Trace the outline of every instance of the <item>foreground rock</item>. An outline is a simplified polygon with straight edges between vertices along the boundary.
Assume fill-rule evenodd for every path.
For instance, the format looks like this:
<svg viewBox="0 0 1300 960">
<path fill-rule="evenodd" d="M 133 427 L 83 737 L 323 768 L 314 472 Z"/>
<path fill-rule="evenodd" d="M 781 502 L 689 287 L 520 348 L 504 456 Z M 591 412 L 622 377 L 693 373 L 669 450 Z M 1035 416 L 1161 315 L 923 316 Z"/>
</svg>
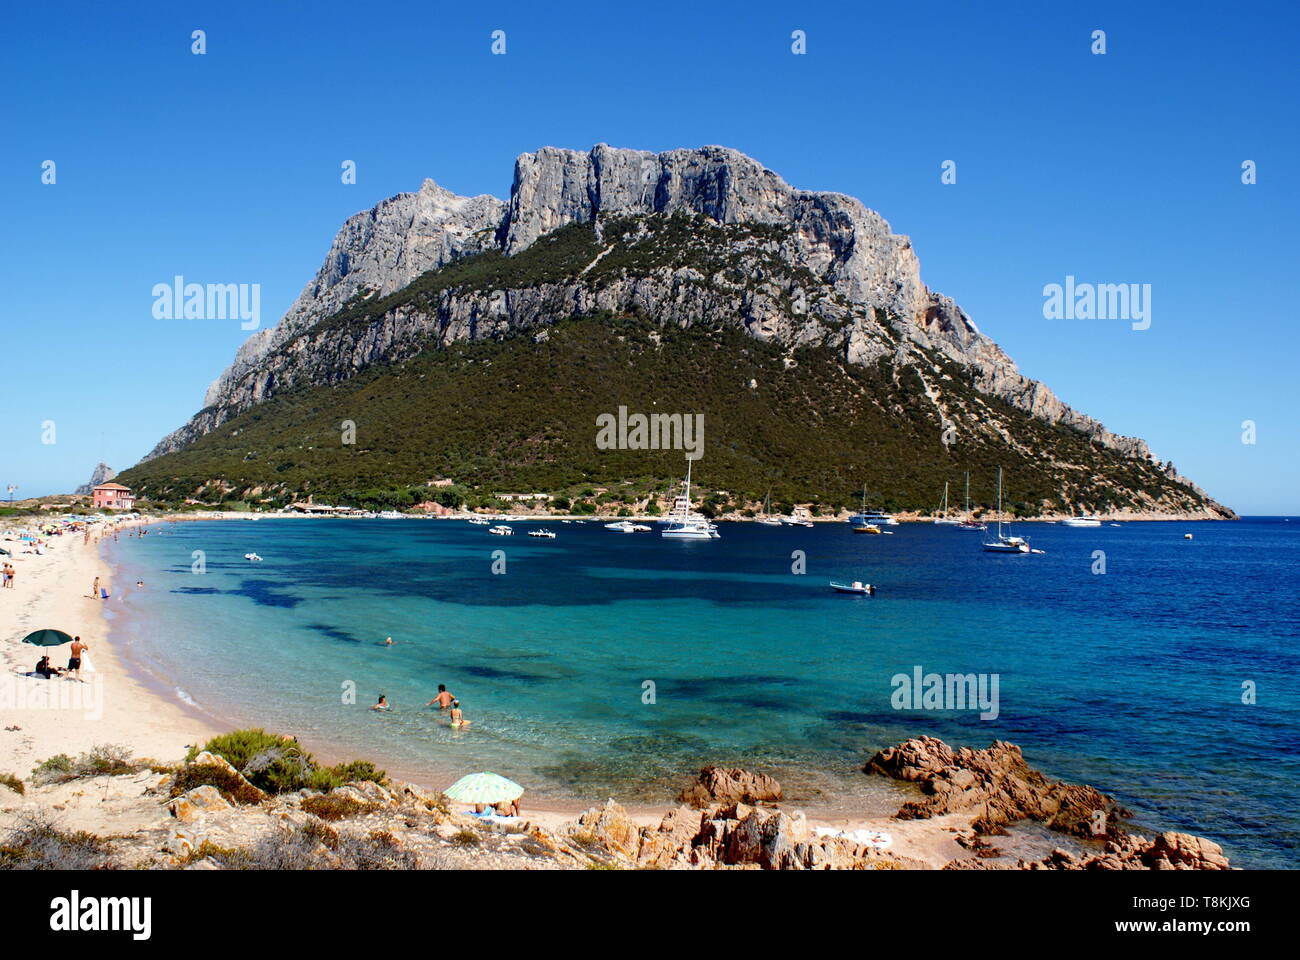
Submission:
<svg viewBox="0 0 1300 960">
<path fill-rule="evenodd" d="M 710 767 L 700 769 L 696 783 L 681 792 L 677 800 L 698 807 L 704 807 L 712 803 L 776 803 L 782 799 L 781 785 L 773 777 L 736 768 Z"/>
<path fill-rule="evenodd" d="M 657 827 L 637 827 L 620 806 L 610 800 L 605 806 L 587 810 L 573 827 L 571 835 L 589 850 L 607 858 L 607 865 L 662 869 L 735 868 L 780 870 L 833 869 L 874 869 L 913 866 L 844 837 L 819 837 L 811 830 L 804 815 L 737 803 L 724 805 L 714 804 L 702 810 L 683 806 L 668 812 Z"/>
<path fill-rule="evenodd" d="M 976 812 L 975 830 L 983 834 L 997 833 L 1010 823 L 1030 818 L 1073 836 L 1087 837 L 1116 832 L 1117 819 L 1131 815 L 1108 796 L 1089 786 L 1053 781 L 1027 765 L 1018 745 L 996 740 L 988 749 L 954 748 L 934 737 L 919 737 L 876 753 L 867 764 L 864 771 L 919 784 L 924 797 L 905 803 L 896 815 L 900 819 L 924 819 L 951 813 Z"/>
<path fill-rule="evenodd" d="M 975 857 L 951 862 L 945 869 L 1101 870 L 1231 870 L 1229 861 L 1219 845 L 1203 838 L 1177 832 L 1165 832 L 1152 840 L 1134 835 L 1123 835 L 1107 842 L 1103 853 L 1083 856 L 1059 849 L 1041 860 L 1033 861 L 1020 860 L 1014 865 L 996 865 Z"/>
</svg>

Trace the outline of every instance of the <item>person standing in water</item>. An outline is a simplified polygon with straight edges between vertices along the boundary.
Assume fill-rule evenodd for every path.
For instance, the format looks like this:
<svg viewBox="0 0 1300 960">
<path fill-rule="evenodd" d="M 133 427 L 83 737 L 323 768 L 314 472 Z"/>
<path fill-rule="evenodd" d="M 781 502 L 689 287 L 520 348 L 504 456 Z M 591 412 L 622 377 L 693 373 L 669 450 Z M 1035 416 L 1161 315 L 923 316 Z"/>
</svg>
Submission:
<svg viewBox="0 0 1300 960">
<path fill-rule="evenodd" d="M 450 725 L 453 727 L 461 727 L 469 725 L 472 721 L 465 720 L 461 711 L 459 701 L 453 699 L 451 702 L 451 708 L 449 713 Z"/>
<path fill-rule="evenodd" d="M 438 684 L 438 692 L 434 699 L 430 701 L 427 705 L 438 704 L 440 710 L 446 710 L 454 701 L 453 695 L 448 693 L 444 684 Z"/>
</svg>

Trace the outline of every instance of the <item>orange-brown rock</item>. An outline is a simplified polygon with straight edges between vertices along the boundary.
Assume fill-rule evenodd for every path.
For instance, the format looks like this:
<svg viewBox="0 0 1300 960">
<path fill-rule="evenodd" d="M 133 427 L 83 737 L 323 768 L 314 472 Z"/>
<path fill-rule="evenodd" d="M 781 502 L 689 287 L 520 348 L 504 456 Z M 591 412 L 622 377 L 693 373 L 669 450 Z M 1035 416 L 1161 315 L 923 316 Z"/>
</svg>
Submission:
<svg viewBox="0 0 1300 960">
<path fill-rule="evenodd" d="M 782 796 L 780 783 L 770 776 L 737 768 L 725 768 L 709 766 L 700 770 L 696 782 L 679 795 L 678 801 L 702 808 L 712 803 L 748 803 L 779 802 Z"/>
<path fill-rule="evenodd" d="M 895 815 L 900 819 L 923 819 L 958 812 L 978 812 L 975 828 L 980 833 L 998 833 L 1006 824 L 1027 818 L 1040 821 L 1055 829 L 1078 836 L 1093 836 L 1095 823 L 1103 823 L 1107 832 L 1117 833 L 1116 819 L 1130 815 L 1109 797 L 1089 786 L 1054 781 L 1027 765 L 1018 745 L 996 740 L 989 748 L 978 750 L 964 747 L 956 750 L 935 737 L 919 737 L 876 753 L 863 769 L 869 772 L 919 784 L 924 798 L 905 803 Z M 1099 810 L 1105 817 L 1093 819 Z"/>
</svg>

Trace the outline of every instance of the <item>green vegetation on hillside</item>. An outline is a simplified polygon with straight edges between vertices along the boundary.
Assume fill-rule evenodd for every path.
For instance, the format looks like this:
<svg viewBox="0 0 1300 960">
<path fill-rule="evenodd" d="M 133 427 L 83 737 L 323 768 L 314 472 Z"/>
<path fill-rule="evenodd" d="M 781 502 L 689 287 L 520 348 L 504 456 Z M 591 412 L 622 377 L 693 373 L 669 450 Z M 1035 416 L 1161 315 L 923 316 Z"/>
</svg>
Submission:
<svg viewBox="0 0 1300 960">
<path fill-rule="evenodd" d="M 518 331 L 499 341 L 456 342 L 423 352 L 400 364 L 372 366 L 338 385 L 295 389 L 258 404 L 182 450 L 129 469 L 119 478 L 154 500 L 282 504 L 311 492 L 319 500 L 364 505 L 404 505 L 427 498 L 490 506 L 493 492 L 562 493 L 578 513 L 631 504 L 680 480 L 686 465 L 680 451 L 598 450 L 596 416 L 616 412 L 704 414 L 705 454 L 693 471 L 710 513 L 762 501 L 770 489 L 773 508 L 811 501 L 822 511 L 857 506 L 864 483 L 871 504 L 888 509 L 932 509 L 947 480 L 956 506 L 964 472 L 970 470 L 972 500 L 991 505 L 998 465 L 1005 467 L 1007 509 L 1030 514 L 1062 505 L 1062 497 L 1097 508 L 1141 506 L 1137 492 L 1165 500 L 1168 510 L 1197 508 L 1202 499 L 1149 464 L 1122 457 L 1068 428 L 1050 425 L 968 387 L 966 370 L 935 355 L 946 398 L 1008 427 L 1018 443 L 1012 448 L 994 434 L 961 428 L 951 446 L 942 445 L 939 415 L 914 368 L 849 365 L 829 346 L 788 351 L 727 326 L 663 327 L 642 318 L 602 314 L 560 321 L 542 331 Z M 534 245 L 571 265 L 587 255 L 582 230 L 560 231 Z M 487 254 L 452 265 L 467 277 L 497 269 L 497 255 Z M 354 304 L 326 323 L 360 323 L 382 304 Z M 356 424 L 355 444 L 344 444 L 344 420 Z M 449 477 L 456 487 L 425 487 L 433 477 Z"/>
</svg>

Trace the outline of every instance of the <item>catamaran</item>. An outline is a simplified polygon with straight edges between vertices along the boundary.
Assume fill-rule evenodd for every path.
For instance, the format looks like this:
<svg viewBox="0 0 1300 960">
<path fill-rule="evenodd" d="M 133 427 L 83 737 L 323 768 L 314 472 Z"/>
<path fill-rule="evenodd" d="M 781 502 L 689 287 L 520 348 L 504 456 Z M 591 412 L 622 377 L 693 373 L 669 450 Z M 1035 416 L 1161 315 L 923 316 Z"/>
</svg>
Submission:
<svg viewBox="0 0 1300 960">
<path fill-rule="evenodd" d="M 688 471 L 682 495 L 675 499 L 673 511 L 667 519 L 668 526 L 660 532 L 663 538 L 687 539 L 716 539 L 721 537 L 715 525 L 702 515 L 691 511 L 690 506 L 690 492 L 692 460 L 688 458 Z"/>
<path fill-rule="evenodd" d="M 999 466 L 998 483 L 998 529 L 996 541 L 983 543 L 983 548 L 986 552 L 1027 554 L 1032 551 L 1028 543 L 1024 538 L 1004 534 L 1002 516 L 1002 470 Z"/>
</svg>

